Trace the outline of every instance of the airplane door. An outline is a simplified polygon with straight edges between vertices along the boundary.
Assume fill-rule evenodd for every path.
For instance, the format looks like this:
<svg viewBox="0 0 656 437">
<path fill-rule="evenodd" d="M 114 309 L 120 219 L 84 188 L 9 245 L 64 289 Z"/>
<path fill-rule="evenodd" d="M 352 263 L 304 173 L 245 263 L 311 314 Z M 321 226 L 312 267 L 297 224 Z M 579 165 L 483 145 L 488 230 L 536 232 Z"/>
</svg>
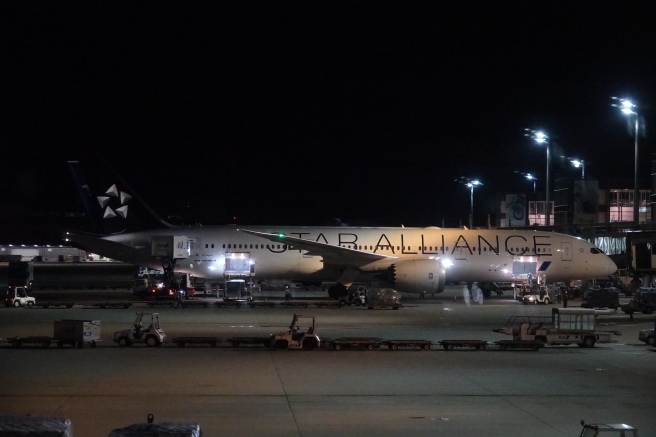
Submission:
<svg viewBox="0 0 656 437">
<path fill-rule="evenodd" d="M 561 242 L 561 260 L 564 261 L 573 261 L 572 244 L 571 242 Z"/>
</svg>

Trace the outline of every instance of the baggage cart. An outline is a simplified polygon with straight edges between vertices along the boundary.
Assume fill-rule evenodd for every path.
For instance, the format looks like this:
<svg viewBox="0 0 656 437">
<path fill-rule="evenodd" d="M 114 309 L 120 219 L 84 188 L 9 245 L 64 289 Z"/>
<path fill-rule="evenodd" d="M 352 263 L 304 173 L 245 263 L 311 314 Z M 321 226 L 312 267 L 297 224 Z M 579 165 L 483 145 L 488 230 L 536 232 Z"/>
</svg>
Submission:
<svg viewBox="0 0 656 437">
<path fill-rule="evenodd" d="M 265 347 L 270 347 L 271 341 L 271 337 L 256 337 L 245 336 L 241 337 L 233 337 L 225 340 L 233 347 L 238 347 L 242 345 L 261 345 Z"/>
<path fill-rule="evenodd" d="M 176 337 L 172 339 L 173 344 L 174 342 L 179 347 L 183 347 L 188 344 L 192 344 L 196 345 L 201 344 L 206 344 L 210 347 L 214 348 L 223 341 L 219 338 L 210 336 L 185 336 L 183 337 Z"/>
<path fill-rule="evenodd" d="M 96 346 L 96 342 L 100 341 L 101 325 L 101 321 L 97 320 L 80 320 L 66 319 L 54 322 L 54 340 L 59 348 L 68 345 L 75 347 L 82 348 L 85 343 L 90 345 L 92 348 Z"/>
<path fill-rule="evenodd" d="M 386 345 L 389 350 L 397 350 L 400 348 L 418 348 L 424 350 L 430 350 L 432 346 L 432 341 L 428 340 L 415 340 L 412 339 L 408 340 L 384 340 L 382 343 Z"/>
<path fill-rule="evenodd" d="M 481 340 L 463 340 L 443 340 L 438 343 L 442 345 L 443 349 L 448 351 L 453 350 L 456 348 L 472 348 L 480 350 L 485 350 L 487 347 L 487 341 Z"/>
<path fill-rule="evenodd" d="M 328 344 L 336 350 L 348 349 L 364 349 L 371 350 L 379 348 L 383 343 L 383 339 L 376 337 L 344 337 L 335 339 L 328 342 Z"/>
</svg>

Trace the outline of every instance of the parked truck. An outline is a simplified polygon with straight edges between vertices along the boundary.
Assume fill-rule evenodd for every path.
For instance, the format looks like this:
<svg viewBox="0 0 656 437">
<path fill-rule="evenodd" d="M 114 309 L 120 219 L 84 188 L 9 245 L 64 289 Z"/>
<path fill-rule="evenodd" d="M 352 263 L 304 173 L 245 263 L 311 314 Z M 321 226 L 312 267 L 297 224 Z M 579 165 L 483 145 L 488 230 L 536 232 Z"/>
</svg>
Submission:
<svg viewBox="0 0 656 437">
<path fill-rule="evenodd" d="M 656 306 L 656 289 L 648 287 L 641 287 L 636 290 L 631 299 L 627 304 L 621 306 L 622 311 L 627 314 L 632 318 L 634 313 L 641 312 L 644 314 L 652 314 Z"/>
</svg>

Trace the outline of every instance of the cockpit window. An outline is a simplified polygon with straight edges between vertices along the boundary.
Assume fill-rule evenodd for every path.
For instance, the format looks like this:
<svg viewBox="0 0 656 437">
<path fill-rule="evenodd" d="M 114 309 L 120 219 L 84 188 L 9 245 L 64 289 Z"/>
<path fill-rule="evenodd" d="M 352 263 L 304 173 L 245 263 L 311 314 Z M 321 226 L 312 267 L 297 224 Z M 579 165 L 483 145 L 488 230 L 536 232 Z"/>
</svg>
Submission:
<svg viewBox="0 0 656 437">
<path fill-rule="evenodd" d="M 591 253 L 593 254 L 597 254 L 602 253 L 602 251 L 594 247 L 593 246 L 590 250 Z"/>
</svg>

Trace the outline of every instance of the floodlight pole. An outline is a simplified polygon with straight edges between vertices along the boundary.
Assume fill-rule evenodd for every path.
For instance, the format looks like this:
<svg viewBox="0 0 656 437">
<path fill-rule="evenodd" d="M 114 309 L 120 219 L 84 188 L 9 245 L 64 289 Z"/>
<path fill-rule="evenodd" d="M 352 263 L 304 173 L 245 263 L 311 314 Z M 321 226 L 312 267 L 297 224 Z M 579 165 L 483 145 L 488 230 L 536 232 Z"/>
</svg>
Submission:
<svg viewBox="0 0 656 437">
<path fill-rule="evenodd" d="M 627 99 L 612 97 L 612 99 L 620 102 L 616 104 L 612 104 L 612 106 L 620 108 L 621 112 L 626 115 L 635 117 L 634 124 L 634 191 L 633 214 L 633 218 L 634 226 L 639 226 L 639 208 L 640 204 L 639 200 L 638 171 L 639 131 L 639 123 L 640 115 L 638 111 L 638 106 Z"/>
<path fill-rule="evenodd" d="M 474 184 L 470 182 L 470 219 L 469 221 L 470 229 L 473 229 L 473 211 L 474 205 L 473 200 Z"/>
<path fill-rule="evenodd" d="M 635 129 L 634 134 L 635 138 L 634 153 L 634 197 L 633 220 L 636 226 L 640 225 L 639 224 L 639 204 L 640 206 L 639 198 L 638 175 L 638 148 L 639 126 L 639 115 L 634 113 L 635 121 Z"/>
<path fill-rule="evenodd" d="M 546 194 L 545 198 L 546 202 L 545 208 L 546 214 L 546 223 L 545 221 L 546 226 L 550 226 L 550 192 L 549 188 L 550 174 L 550 140 L 545 141 L 546 145 Z"/>
</svg>

